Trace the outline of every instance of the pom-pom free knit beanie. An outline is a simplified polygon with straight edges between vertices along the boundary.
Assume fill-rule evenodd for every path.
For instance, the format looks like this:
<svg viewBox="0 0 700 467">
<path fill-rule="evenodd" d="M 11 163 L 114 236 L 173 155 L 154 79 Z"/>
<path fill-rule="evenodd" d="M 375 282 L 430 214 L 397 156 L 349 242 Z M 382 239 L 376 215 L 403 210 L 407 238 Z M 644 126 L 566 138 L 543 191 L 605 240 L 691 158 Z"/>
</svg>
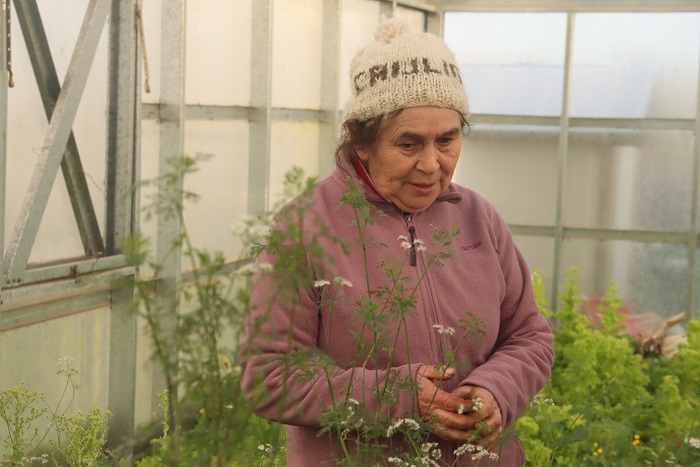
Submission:
<svg viewBox="0 0 700 467">
<path fill-rule="evenodd" d="M 352 95 L 345 109 L 345 120 L 353 120 L 364 121 L 403 108 L 423 106 L 435 106 L 453 109 L 461 113 L 467 119 L 469 112 L 468 103 L 461 77 L 453 53 L 440 37 L 427 33 L 413 33 L 405 22 L 393 17 L 380 23 L 375 34 L 375 41 L 364 48 L 353 58 L 350 68 Z"/>
</svg>

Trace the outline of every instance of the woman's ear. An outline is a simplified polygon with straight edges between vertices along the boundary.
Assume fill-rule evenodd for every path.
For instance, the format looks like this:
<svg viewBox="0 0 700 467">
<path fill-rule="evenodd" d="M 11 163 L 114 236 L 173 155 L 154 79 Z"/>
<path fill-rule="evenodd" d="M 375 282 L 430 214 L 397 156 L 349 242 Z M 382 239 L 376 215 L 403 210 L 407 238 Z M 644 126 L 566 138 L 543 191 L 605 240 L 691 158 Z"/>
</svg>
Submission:
<svg viewBox="0 0 700 467">
<path fill-rule="evenodd" d="M 358 134 L 358 122 L 354 120 L 346 122 L 346 128 L 350 136 L 350 140 L 352 143 L 352 147 L 355 154 L 361 161 L 366 163 L 369 159 L 369 152 L 366 147 L 356 143 L 359 141 Z"/>
<path fill-rule="evenodd" d="M 365 147 L 358 146 L 354 147 L 353 146 L 354 151 L 357 156 L 363 163 L 367 163 L 369 159 L 369 152 Z"/>
</svg>

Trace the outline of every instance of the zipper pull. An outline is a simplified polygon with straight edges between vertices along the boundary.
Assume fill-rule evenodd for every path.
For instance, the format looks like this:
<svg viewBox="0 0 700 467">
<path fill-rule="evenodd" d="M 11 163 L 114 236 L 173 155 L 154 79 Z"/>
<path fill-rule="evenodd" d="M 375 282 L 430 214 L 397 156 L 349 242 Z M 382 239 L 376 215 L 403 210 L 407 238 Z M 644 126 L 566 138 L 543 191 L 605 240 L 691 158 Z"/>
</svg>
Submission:
<svg viewBox="0 0 700 467">
<path fill-rule="evenodd" d="M 410 239 L 411 248 L 410 257 L 410 262 L 412 266 L 416 266 L 417 264 L 417 256 L 415 242 L 415 227 L 412 225 L 410 225 L 408 231 L 409 229 Z"/>
<path fill-rule="evenodd" d="M 407 224 L 410 237 L 411 252 L 410 253 L 410 263 L 413 267 L 417 265 L 417 252 L 415 242 L 415 228 L 412 223 L 412 215 L 409 213 L 403 213 L 405 220 Z"/>
</svg>

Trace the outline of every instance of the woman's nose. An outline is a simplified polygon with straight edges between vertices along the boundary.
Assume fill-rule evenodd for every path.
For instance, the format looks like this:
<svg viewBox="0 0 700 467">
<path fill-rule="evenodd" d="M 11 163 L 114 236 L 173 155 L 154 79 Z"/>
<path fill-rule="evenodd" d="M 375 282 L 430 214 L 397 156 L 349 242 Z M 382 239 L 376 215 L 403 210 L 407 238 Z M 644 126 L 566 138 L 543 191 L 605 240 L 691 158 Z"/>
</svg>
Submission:
<svg viewBox="0 0 700 467">
<path fill-rule="evenodd" d="M 421 171 L 425 173 L 431 174 L 438 170 L 440 166 L 439 161 L 439 153 L 438 149 L 430 145 L 425 148 L 420 155 L 418 160 L 416 164 L 416 168 Z"/>
</svg>

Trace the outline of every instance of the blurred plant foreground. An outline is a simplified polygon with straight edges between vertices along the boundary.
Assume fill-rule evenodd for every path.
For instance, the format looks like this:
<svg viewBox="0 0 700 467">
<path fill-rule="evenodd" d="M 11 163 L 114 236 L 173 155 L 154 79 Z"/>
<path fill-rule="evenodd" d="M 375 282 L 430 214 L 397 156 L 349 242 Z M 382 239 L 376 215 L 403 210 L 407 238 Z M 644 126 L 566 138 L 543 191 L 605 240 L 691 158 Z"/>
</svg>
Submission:
<svg viewBox="0 0 700 467">
<path fill-rule="evenodd" d="M 124 252 L 136 270 L 134 312 L 140 316 L 149 337 L 153 361 L 161 370 L 165 387 L 151 425 L 137 428 L 135 438 L 119 445 L 107 442 L 111 414 L 97 409 L 89 413 L 71 410 L 71 402 L 80 396 L 79 373 L 69 358 L 60 358 L 57 384 L 66 384 L 59 401 L 47 401 L 40 388 L 0 385 L 0 466 L 40 465 L 99 466 L 286 466 L 284 426 L 255 416 L 250 407 L 266 397 L 261 384 L 256 394 L 242 393 L 238 344 L 256 330 L 246 326 L 251 308 L 250 291 L 253 280 L 270 275 L 296 287 L 310 286 L 304 264 L 310 256 L 323 254 L 318 239 L 308 240 L 294 227 L 303 216 L 313 215 L 313 206 L 306 203 L 316 184 L 296 168 L 285 175 L 285 198 L 298 200 L 281 210 L 282 201 L 266 215 L 244 220 L 235 230 L 246 247 L 245 257 L 253 258 L 264 251 L 279 254 L 277 264 L 256 264 L 249 260 L 232 269 L 222 254 L 201 249 L 191 243 L 184 216 L 186 202 L 197 201 L 197 194 L 185 191 L 185 178 L 198 169 L 199 158 L 184 157 L 171 160 L 172 170 L 168 175 L 144 184 L 161 187 L 146 208 L 146 214 L 170 217 L 179 227 L 171 252 L 181 256 L 184 268 L 191 271 L 186 281 L 171 289 L 157 290 L 156 279 L 164 274 L 163 266 L 154 262 L 149 239 L 135 233 L 123 245 Z M 534 291 L 542 314 L 548 319 L 554 332 L 555 361 L 550 380 L 523 415 L 503 436 L 520 436 L 529 466 L 569 466 L 592 465 L 621 466 L 700 466 L 700 320 L 677 317 L 647 336 L 630 333 L 629 315 L 619 312 L 624 304 L 613 283 L 592 309 L 577 285 L 578 271 L 570 268 L 556 308 L 549 303 L 539 270 L 532 273 Z M 362 403 L 344 396 L 341 388 L 336 403 L 320 416 L 320 431 L 337 435 L 342 448 L 332 460 L 335 465 L 446 465 L 427 440 L 433 426 L 421 419 L 392 420 L 381 415 L 364 418 Z M 391 303 L 397 314 L 414 312 L 408 299 L 416 284 L 404 284 L 400 273 L 406 258 L 389 258 L 385 266 L 391 292 L 369 294 Z M 482 449 L 476 439 L 458 452 L 454 465 L 499 465 L 496 446 Z M 289 365 L 302 365 L 306 378 L 327 377 L 332 363 L 329 357 L 312 353 L 287 356 Z M 378 214 L 351 189 L 344 201 L 355 209 L 359 242 L 368 247 L 363 232 Z M 451 226 L 438 226 L 435 233 L 443 248 L 438 252 L 426 252 L 431 268 L 450 260 Z M 398 432 L 414 448 L 394 453 L 387 451 L 387 439 Z M 376 315 L 358 312 L 359 318 L 381 327 Z M 387 405 L 401 387 L 383 388 Z M 467 342 L 479 323 L 471 323 L 463 329 Z M 278 229 L 272 213 L 283 219 L 287 229 Z"/>
</svg>

